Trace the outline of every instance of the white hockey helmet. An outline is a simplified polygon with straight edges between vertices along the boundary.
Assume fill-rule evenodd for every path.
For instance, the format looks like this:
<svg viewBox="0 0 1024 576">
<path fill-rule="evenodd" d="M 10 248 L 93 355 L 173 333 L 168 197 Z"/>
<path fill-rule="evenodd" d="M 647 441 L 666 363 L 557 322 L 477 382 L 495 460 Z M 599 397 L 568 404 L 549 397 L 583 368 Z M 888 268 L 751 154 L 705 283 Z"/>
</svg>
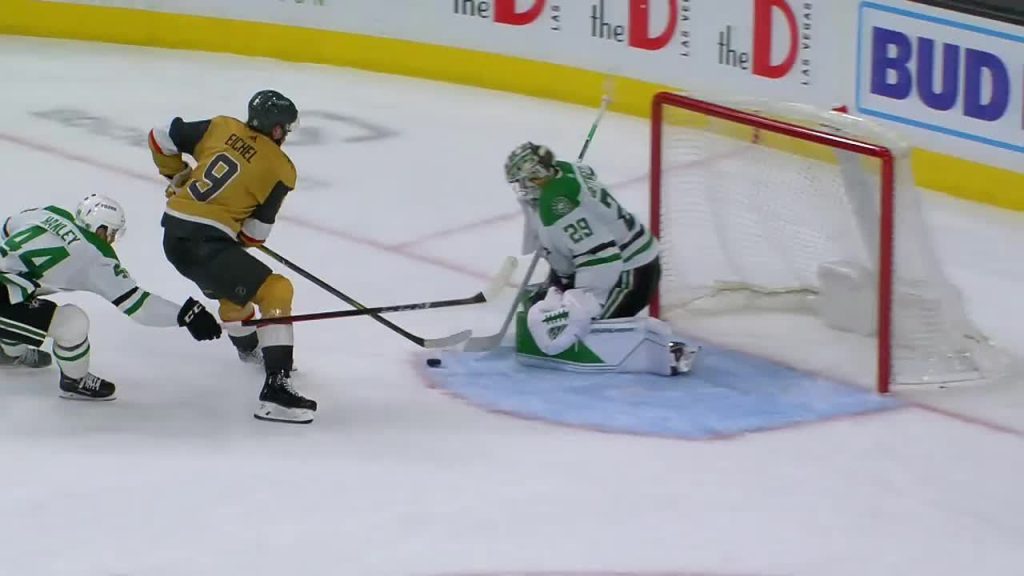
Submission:
<svg viewBox="0 0 1024 576">
<path fill-rule="evenodd" d="M 109 197 L 97 194 L 91 194 L 82 200 L 78 205 L 75 211 L 75 222 L 83 228 L 99 235 L 112 244 L 123 235 L 126 225 L 126 218 L 124 210 L 119 203 Z M 105 227 L 104 231 L 98 230 Z"/>
</svg>

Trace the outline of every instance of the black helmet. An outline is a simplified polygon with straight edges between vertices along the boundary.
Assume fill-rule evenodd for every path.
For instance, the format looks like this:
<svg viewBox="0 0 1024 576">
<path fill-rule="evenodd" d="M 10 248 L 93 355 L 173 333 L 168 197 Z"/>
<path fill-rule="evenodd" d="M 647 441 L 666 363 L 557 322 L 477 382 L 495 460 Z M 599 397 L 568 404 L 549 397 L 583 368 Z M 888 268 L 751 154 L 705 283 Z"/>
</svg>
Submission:
<svg viewBox="0 0 1024 576">
<path fill-rule="evenodd" d="M 247 124 L 253 129 L 266 135 L 270 135 L 275 125 L 283 125 L 286 129 L 298 119 L 298 110 L 292 101 L 277 91 L 271 90 L 263 90 L 256 93 L 249 102 Z"/>
</svg>

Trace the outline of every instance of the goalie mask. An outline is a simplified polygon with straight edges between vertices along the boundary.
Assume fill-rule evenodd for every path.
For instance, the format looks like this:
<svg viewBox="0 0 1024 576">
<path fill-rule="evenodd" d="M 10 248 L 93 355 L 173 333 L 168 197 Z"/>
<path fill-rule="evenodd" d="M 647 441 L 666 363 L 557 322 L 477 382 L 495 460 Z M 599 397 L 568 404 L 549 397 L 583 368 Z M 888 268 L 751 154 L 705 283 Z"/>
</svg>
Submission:
<svg viewBox="0 0 1024 576">
<path fill-rule="evenodd" d="M 123 235 L 126 225 L 126 219 L 125 212 L 118 202 L 108 197 L 96 194 L 92 194 L 81 201 L 75 211 L 74 218 L 77 225 L 99 236 L 111 244 Z"/>
<path fill-rule="evenodd" d="M 526 142 L 515 149 L 510 153 L 505 164 L 505 172 L 507 181 L 511 184 L 521 200 L 532 201 L 537 199 L 540 194 L 540 185 L 546 180 L 551 178 L 555 175 L 554 156 L 550 149 L 542 145 Z"/>
</svg>

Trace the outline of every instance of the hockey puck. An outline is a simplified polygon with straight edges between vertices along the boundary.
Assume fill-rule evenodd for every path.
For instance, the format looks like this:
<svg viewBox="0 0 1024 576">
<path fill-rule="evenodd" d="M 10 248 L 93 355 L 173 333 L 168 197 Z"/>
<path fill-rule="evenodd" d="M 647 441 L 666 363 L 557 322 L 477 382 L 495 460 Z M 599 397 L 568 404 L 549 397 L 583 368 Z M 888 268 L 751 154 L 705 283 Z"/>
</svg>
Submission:
<svg viewBox="0 0 1024 576">
<path fill-rule="evenodd" d="M 438 358 L 430 358 L 426 360 L 426 364 L 430 367 L 435 368 L 441 366 L 441 360 Z"/>
</svg>

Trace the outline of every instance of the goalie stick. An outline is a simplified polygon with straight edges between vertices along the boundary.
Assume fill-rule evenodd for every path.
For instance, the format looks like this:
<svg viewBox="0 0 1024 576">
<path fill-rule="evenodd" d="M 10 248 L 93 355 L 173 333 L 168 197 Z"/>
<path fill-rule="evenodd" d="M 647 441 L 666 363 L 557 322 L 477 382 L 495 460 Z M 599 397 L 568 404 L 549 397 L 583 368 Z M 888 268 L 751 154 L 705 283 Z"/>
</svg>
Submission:
<svg viewBox="0 0 1024 576">
<path fill-rule="evenodd" d="M 237 322 L 226 322 L 221 325 L 257 326 L 292 323 L 317 320 L 334 319 L 361 316 L 375 316 L 380 314 L 423 310 L 468 305 L 486 302 L 495 298 L 502 290 L 509 280 L 517 264 L 517 260 L 509 256 L 503 263 L 502 267 L 484 290 L 472 296 L 464 298 L 430 301 L 407 304 L 401 304 L 370 308 L 366 307 L 355 309 L 332 311 L 267 318 L 253 319 Z"/>
<path fill-rule="evenodd" d="M 369 313 L 375 320 L 408 340 L 423 348 L 430 349 L 438 349 L 452 347 L 470 338 L 472 331 L 466 330 L 441 338 L 424 338 L 408 331 L 375 313 Z M 364 305 L 333 287 L 276 252 L 265 246 L 260 246 L 260 250 L 268 256 L 334 296 L 342 300 L 357 309 L 368 309 Z"/>
<path fill-rule="evenodd" d="M 538 249 L 534 253 L 528 268 L 515 296 L 512 304 L 498 332 L 489 336 L 473 337 L 468 339 L 463 347 L 464 351 L 473 352 L 486 351 L 498 347 L 506 335 L 524 292 L 541 257 L 542 250 Z M 602 97 L 597 116 L 591 126 L 577 159 L 577 164 L 582 161 L 596 132 L 598 126 L 611 101 L 610 95 L 606 92 Z"/>
</svg>

